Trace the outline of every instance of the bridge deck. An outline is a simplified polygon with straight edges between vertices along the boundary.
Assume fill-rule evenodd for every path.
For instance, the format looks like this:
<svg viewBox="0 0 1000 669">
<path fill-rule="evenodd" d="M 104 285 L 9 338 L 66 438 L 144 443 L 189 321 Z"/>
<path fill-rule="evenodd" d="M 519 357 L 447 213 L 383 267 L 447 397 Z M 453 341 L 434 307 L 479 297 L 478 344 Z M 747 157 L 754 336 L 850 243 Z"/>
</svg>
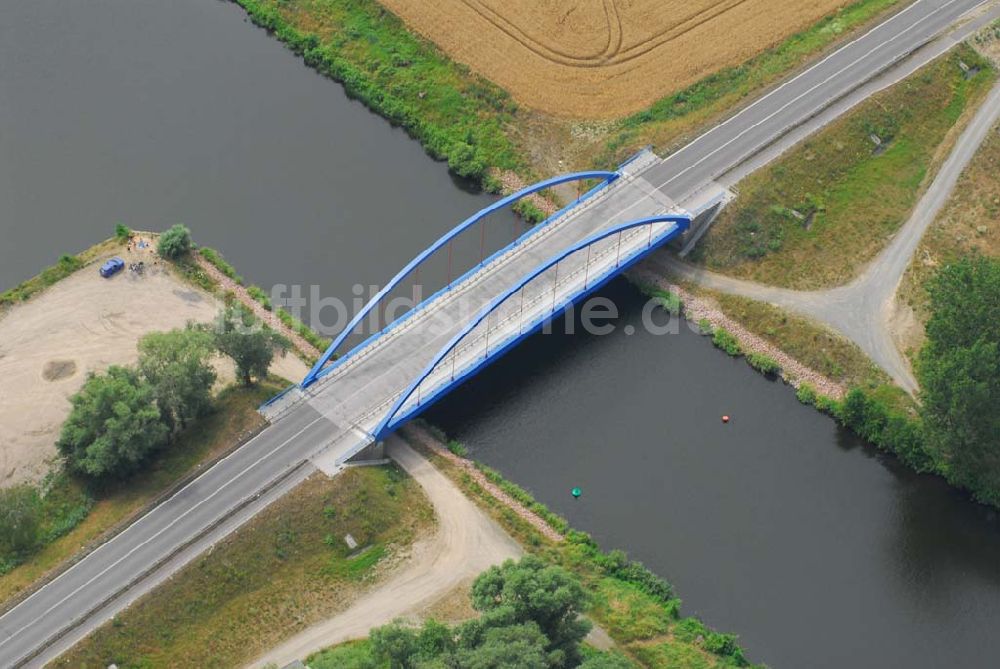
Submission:
<svg viewBox="0 0 1000 669">
<path fill-rule="evenodd" d="M 667 213 L 674 204 L 654 188 L 640 174 L 660 161 L 648 152 L 622 170 L 623 176 L 587 201 L 534 234 L 438 297 L 398 326 L 375 338 L 304 392 L 307 403 L 341 429 L 361 435 L 374 429 L 387 409 L 438 353 L 476 313 L 548 259 L 595 234 L 631 220 Z"/>
</svg>

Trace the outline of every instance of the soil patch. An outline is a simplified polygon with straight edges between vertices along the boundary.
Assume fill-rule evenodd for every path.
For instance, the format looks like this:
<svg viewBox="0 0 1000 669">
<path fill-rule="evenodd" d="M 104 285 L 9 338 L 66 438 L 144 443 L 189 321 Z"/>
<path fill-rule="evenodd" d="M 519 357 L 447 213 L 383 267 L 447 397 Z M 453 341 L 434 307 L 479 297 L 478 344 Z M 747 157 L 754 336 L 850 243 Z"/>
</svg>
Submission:
<svg viewBox="0 0 1000 669">
<path fill-rule="evenodd" d="M 76 372 L 77 366 L 74 360 L 52 360 L 45 364 L 42 374 L 43 378 L 48 381 L 58 381 L 73 376 Z"/>
</svg>

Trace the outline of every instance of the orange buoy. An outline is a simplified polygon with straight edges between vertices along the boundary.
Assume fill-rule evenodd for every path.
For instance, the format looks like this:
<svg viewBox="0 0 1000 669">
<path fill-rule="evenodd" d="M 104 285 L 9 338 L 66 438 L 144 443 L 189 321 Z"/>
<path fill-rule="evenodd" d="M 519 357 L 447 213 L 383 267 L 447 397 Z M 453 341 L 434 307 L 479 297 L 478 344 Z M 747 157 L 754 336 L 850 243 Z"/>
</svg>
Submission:
<svg viewBox="0 0 1000 669">
<path fill-rule="evenodd" d="M 729 423 L 730 419 L 731 418 L 727 415 L 723 415 L 722 418 L 722 422 L 725 423 Z"/>
</svg>

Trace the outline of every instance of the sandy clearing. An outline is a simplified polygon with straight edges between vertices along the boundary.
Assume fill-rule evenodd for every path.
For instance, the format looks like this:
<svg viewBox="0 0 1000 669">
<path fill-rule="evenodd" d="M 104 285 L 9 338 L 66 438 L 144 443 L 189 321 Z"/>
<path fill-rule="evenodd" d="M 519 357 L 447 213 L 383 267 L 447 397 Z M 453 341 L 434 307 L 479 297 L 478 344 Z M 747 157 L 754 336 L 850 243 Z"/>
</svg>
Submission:
<svg viewBox="0 0 1000 669">
<path fill-rule="evenodd" d="M 108 280 L 99 277 L 96 265 L 90 265 L 51 287 L 38 296 L 0 315 L 0 486 L 40 479 L 49 469 L 56 452 L 54 445 L 61 425 L 70 411 L 69 397 L 81 387 L 88 372 L 105 370 L 109 365 L 131 363 L 137 359 L 136 343 L 145 334 L 184 326 L 188 321 L 209 322 L 216 314 L 221 302 L 184 282 L 162 265 L 150 267 L 142 278 L 125 271 Z M 301 361 L 291 354 L 277 360 L 272 371 L 286 378 L 299 379 L 308 371 Z M 141 259 L 151 265 L 153 253 L 142 251 L 128 253 L 122 248 L 119 254 L 129 262 Z M 234 379 L 232 364 L 220 359 L 217 363 L 221 381 Z"/>
<path fill-rule="evenodd" d="M 523 104 L 554 115 L 587 118 L 612 118 L 643 109 L 656 100 L 726 66 L 738 64 L 849 3 L 845 0 L 812 0 L 796 2 L 785 0 L 570 0 L 381 0 L 382 4 L 403 19 L 409 27 L 436 43 L 448 54 L 511 92 Z"/>
<path fill-rule="evenodd" d="M 395 576 L 357 601 L 347 610 L 302 632 L 255 661 L 251 666 L 262 667 L 272 663 L 282 666 L 329 646 L 349 640 L 367 636 L 371 628 L 427 609 L 490 566 L 522 555 L 521 547 L 457 488 L 451 481 L 399 437 L 393 434 L 387 441 L 390 455 L 422 486 L 437 515 L 438 529 L 433 536 L 416 542 L 413 546 L 409 563 Z"/>
</svg>

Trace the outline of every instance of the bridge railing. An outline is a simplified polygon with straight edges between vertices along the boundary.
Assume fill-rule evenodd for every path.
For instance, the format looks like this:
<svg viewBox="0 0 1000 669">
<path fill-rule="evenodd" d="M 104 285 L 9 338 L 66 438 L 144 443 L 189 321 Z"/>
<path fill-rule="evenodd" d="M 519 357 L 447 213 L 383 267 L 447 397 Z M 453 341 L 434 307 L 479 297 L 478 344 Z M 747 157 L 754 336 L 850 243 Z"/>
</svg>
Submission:
<svg viewBox="0 0 1000 669">
<path fill-rule="evenodd" d="M 376 439 L 382 438 L 425 409 L 455 386 L 501 355 L 563 311 L 572 303 L 595 290 L 652 251 L 684 231 L 690 224 L 691 217 L 685 213 L 659 215 L 622 224 L 591 236 L 546 261 L 480 310 L 435 356 L 418 377 L 396 397 L 372 433 Z"/>
<path fill-rule="evenodd" d="M 598 171 L 588 171 L 563 175 L 536 183 L 504 198 L 481 210 L 458 225 L 417 256 L 409 263 L 357 312 L 318 360 L 301 383 L 301 387 L 306 388 L 319 378 L 328 374 L 357 352 L 407 319 L 437 297 L 511 248 L 544 229 L 551 222 L 561 218 L 619 178 L 620 172 Z M 565 183 L 595 179 L 601 182 L 542 223 L 520 234 L 489 256 L 485 258 L 486 219 L 492 214 L 508 207 L 534 193 Z M 478 262 L 461 274 L 452 271 L 451 255 L 455 241 L 467 231 L 478 224 L 480 228 L 479 242 L 480 250 Z M 417 301 L 425 285 L 420 283 L 420 270 L 439 254 L 447 253 L 448 269 L 445 285 L 430 296 Z M 387 324 L 384 311 L 394 291 L 409 279 L 413 280 L 413 306 Z M 366 319 L 370 322 L 371 335 L 344 352 L 349 337 L 358 333 L 364 326 Z M 383 314 L 378 313 L 381 304 Z"/>
</svg>

